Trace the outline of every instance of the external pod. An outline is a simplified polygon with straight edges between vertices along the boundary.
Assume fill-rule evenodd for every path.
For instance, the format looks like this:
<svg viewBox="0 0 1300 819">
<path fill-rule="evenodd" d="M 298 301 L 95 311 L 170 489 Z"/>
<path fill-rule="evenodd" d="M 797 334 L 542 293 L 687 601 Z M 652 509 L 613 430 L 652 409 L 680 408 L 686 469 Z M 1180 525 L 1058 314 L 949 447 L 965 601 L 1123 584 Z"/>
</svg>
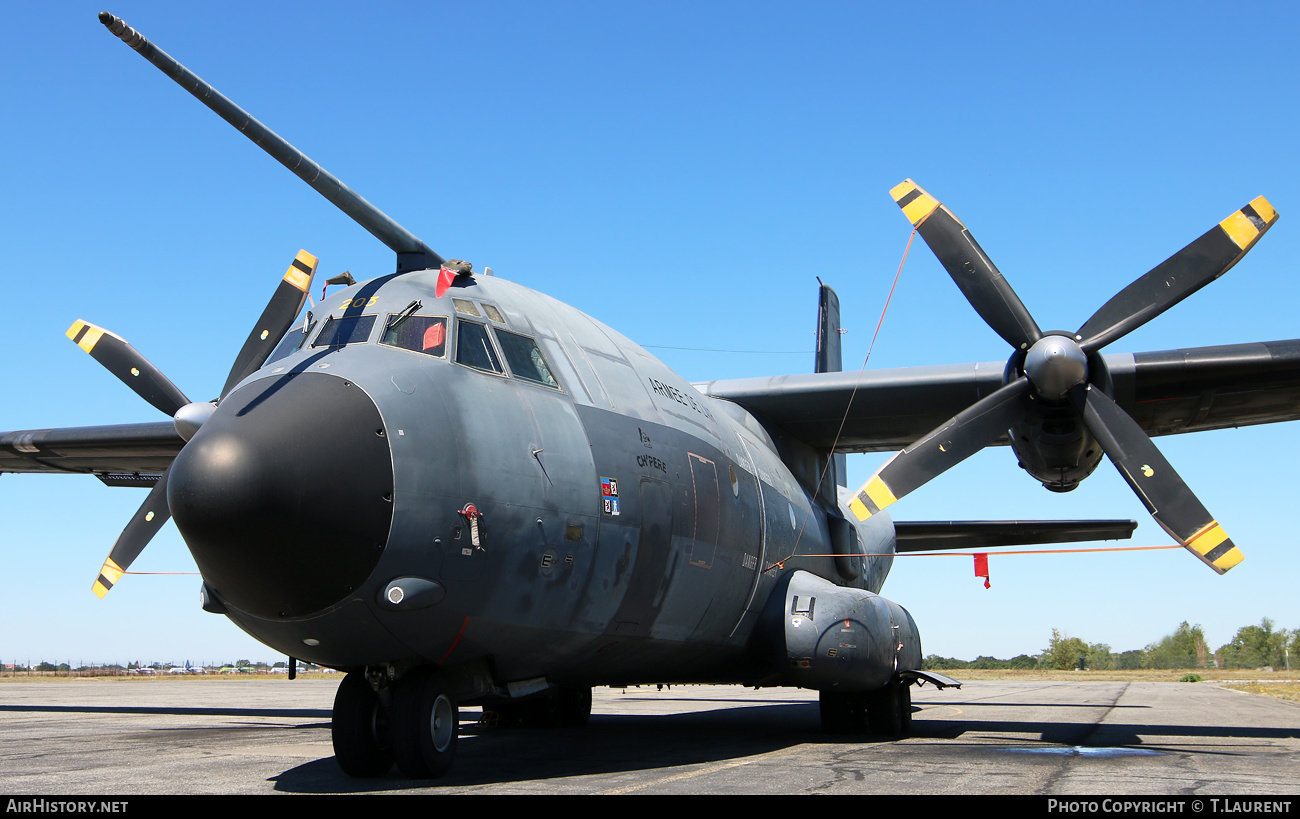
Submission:
<svg viewBox="0 0 1300 819">
<path fill-rule="evenodd" d="M 757 650 L 777 668 L 784 684 L 825 691 L 862 692 L 884 688 L 898 672 L 920 669 L 921 651 L 918 631 L 912 618 L 901 606 L 863 589 L 841 587 L 808 572 L 794 571 L 774 590 L 755 635 Z"/>
</svg>

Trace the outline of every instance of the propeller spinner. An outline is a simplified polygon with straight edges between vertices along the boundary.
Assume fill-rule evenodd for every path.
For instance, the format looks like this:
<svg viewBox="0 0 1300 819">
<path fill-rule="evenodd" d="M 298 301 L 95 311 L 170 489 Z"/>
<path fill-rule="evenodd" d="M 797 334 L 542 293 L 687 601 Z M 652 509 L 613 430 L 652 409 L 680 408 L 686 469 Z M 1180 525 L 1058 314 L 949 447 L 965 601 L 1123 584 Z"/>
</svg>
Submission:
<svg viewBox="0 0 1300 819">
<path fill-rule="evenodd" d="M 1136 329 L 1229 271 L 1276 221 L 1277 213 L 1264 197 L 1258 197 L 1114 296 L 1074 333 L 1041 331 L 1023 303 L 965 226 L 953 213 L 909 178 L 890 193 L 983 320 L 1015 349 L 1006 368 L 1003 386 L 897 454 L 860 488 L 850 506 L 862 521 L 1012 430 L 1011 441 L 1025 468 L 1057 492 L 1071 489 L 1096 466 L 1099 445 L 1163 529 L 1220 575 L 1242 560 L 1241 552 L 1160 453 L 1145 432 L 1111 397 L 1110 379 L 1099 350 Z"/>
<path fill-rule="evenodd" d="M 78 319 L 67 331 L 67 336 L 149 403 L 173 417 L 179 433 L 187 442 L 215 406 L 206 402 L 192 403 L 174 384 L 120 336 Z M 318 262 L 317 258 L 302 249 L 291 264 L 235 360 L 221 394 L 222 399 L 238 383 L 261 367 L 300 311 L 307 297 Z M 170 517 L 167 498 L 168 472 L 164 472 L 114 544 L 92 588 L 97 597 L 103 598 Z"/>
</svg>

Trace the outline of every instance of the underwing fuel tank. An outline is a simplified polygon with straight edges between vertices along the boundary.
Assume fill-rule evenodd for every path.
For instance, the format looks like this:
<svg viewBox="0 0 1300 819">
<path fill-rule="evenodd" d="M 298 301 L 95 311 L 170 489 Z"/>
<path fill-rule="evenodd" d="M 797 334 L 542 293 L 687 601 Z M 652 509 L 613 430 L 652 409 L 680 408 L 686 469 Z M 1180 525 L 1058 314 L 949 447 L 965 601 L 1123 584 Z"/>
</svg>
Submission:
<svg viewBox="0 0 1300 819">
<path fill-rule="evenodd" d="M 783 684 L 818 690 L 850 693 L 870 691 L 884 687 L 898 671 L 919 669 L 922 657 L 919 635 L 914 620 L 903 607 L 863 589 L 839 586 L 805 571 L 794 571 L 772 592 L 755 632 L 755 649 L 779 670 Z"/>
</svg>

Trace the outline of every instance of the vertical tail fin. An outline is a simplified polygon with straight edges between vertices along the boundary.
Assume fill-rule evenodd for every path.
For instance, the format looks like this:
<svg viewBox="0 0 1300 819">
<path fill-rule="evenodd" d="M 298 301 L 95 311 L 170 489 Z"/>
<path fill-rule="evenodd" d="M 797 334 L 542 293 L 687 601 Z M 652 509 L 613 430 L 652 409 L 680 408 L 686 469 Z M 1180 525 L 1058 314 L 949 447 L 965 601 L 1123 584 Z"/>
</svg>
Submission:
<svg viewBox="0 0 1300 819">
<path fill-rule="evenodd" d="M 815 373 L 842 371 L 842 361 L 840 331 L 840 311 L 838 298 L 833 289 L 819 281 L 819 298 Z"/>
<path fill-rule="evenodd" d="M 820 285 L 815 366 L 815 373 L 838 372 L 842 370 L 840 314 L 839 300 L 833 289 L 818 280 Z M 844 454 L 833 455 L 833 481 L 836 486 L 846 486 L 846 462 Z"/>
</svg>

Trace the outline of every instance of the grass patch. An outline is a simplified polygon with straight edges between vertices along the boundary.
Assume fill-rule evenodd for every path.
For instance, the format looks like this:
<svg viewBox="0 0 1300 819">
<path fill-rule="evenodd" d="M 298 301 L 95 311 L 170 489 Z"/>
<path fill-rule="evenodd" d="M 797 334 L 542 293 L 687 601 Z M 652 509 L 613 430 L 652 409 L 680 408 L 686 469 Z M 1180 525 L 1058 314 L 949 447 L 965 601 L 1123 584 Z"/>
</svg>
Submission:
<svg viewBox="0 0 1300 819">
<path fill-rule="evenodd" d="M 1243 683 L 1263 681 L 1286 683 L 1288 674 L 1284 669 L 1279 671 L 1264 671 L 1252 669 L 1167 669 L 1060 671 L 1051 670 L 973 669 L 968 668 L 938 671 L 961 681 L 995 680 L 1058 681 L 1179 682 L 1192 672 L 1207 682 L 1226 682 Z"/>
<path fill-rule="evenodd" d="M 1261 694 L 1300 703 L 1300 683 L 1292 682 L 1254 682 L 1249 683 L 1225 685 L 1224 687 L 1256 694 Z"/>
</svg>

